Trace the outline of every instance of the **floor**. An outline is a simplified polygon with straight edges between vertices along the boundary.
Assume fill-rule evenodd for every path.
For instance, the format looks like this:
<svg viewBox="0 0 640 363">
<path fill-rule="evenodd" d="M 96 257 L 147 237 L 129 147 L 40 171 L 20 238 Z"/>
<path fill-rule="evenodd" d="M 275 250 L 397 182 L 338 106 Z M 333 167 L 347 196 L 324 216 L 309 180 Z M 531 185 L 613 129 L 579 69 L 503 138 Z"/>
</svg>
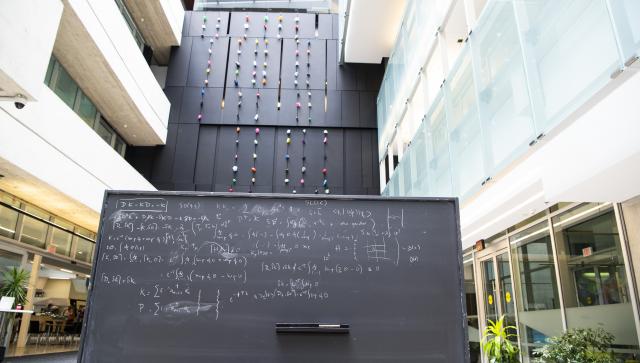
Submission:
<svg viewBox="0 0 640 363">
<path fill-rule="evenodd" d="M 72 352 L 78 352 L 78 344 L 64 345 L 28 345 L 23 348 L 16 348 L 14 344 L 12 344 L 7 351 L 6 356 L 10 357 L 28 355 L 33 355 L 49 353 Z"/>
<path fill-rule="evenodd" d="M 21 363 L 45 363 L 43 362 L 52 363 L 73 363 L 77 362 L 77 351 L 75 352 L 57 353 L 16 357 L 7 358 L 4 362 L 12 363 L 10 362 Z"/>
</svg>

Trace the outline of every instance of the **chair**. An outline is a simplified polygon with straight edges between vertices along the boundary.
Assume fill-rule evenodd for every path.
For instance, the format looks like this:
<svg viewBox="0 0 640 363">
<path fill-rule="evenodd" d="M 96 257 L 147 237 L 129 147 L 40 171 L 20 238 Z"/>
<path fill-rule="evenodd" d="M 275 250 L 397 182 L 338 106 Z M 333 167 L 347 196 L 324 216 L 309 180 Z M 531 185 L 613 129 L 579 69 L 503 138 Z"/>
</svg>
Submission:
<svg viewBox="0 0 640 363">
<path fill-rule="evenodd" d="M 36 336 L 36 345 L 39 344 L 42 337 L 43 336 L 40 330 L 40 324 L 38 320 L 31 320 L 29 324 L 29 326 L 27 334 L 27 343 L 29 343 L 32 337 Z"/>
</svg>

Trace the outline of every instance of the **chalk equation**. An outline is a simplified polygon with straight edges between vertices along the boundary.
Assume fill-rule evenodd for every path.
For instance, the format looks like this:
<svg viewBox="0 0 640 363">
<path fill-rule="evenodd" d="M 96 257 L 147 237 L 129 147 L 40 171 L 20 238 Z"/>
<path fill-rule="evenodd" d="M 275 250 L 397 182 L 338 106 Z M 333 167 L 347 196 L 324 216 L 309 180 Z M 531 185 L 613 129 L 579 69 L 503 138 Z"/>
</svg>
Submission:
<svg viewBox="0 0 640 363">
<path fill-rule="evenodd" d="M 336 298 L 331 285 L 343 279 L 367 281 L 393 272 L 397 269 L 411 269 L 424 262 L 423 256 L 429 237 L 423 226 L 409 226 L 409 218 L 415 222 L 420 216 L 412 215 L 402 207 L 383 207 L 377 206 L 352 208 L 331 200 L 299 200 L 294 203 L 254 200 L 239 203 L 212 201 L 208 204 L 198 201 L 171 202 L 163 198 L 122 198 L 115 201 L 115 206 L 105 220 L 97 257 L 100 268 L 95 281 L 96 289 L 119 289 L 119 293 L 127 295 L 126 301 L 138 314 L 176 318 L 197 316 L 215 320 L 224 319 L 224 311 L 238 304 L 268 304 L 276 302 L 303 301 L 318 303 Z M 416 227 L 422 232 L 416 236 Z"/>
</svg>

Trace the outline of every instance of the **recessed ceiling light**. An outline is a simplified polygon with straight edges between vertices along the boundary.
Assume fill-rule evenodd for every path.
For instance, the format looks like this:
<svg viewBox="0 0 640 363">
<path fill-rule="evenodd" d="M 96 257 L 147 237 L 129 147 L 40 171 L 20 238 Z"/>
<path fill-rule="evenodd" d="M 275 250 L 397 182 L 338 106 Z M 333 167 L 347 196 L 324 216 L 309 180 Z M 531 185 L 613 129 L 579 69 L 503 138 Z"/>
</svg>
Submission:
<svg viewBox="0 0 640 363">
<path fill-rule="evenodd" d="M 129 126 L 126 124 L 124 124 L 124 128 L 127 128 Z"/>
</svg>

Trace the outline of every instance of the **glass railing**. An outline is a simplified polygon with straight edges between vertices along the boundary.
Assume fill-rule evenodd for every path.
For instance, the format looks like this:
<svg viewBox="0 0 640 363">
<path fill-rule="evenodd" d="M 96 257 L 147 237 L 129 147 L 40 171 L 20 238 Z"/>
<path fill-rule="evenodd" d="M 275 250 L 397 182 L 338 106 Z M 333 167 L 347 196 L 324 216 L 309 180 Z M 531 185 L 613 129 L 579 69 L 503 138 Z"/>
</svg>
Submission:
<svg viewBox="0 0 640 363">
<path fill-rule="evenodd" d="M 303 9 L 326 12 L 333 10 L 337 10 L 336 0 L 195 0 L 193 11 L 212 10 L 224 8 L 233 8 L 248 9 L 252 8 L 265 9 Z"/>
<path fill-rule="evenodd" d="M 0 191 L 0 239 L 10 243 L 18 244 L 22 243 L 52 254 L 67 257 L 73 260 L 88 263 L 92 262 L 95 240 L 95 234 L 81 227 L 75 225 L 59 217 L 50 214 L 41 209 L 21 201 L 10 195 Z"/>
<path fill-rule="evenodd" d="M 463 200 L 478 190 L 483 183 L 526 152 L 527 148 L 555 127 L 607 85 L 623 68 L 636 61 L 640 45 L 640 1 L 633 0 L 537 1 L 511 0 L 489 0 L 466 43 L 453 63 L 438 94 L 429 96 L 430 104 L 421 112 L 404 113 L 406 106 L 425 101 L 424 93 L 402 94 L 421 82 L 418 78 L 412 79 L 409 75 L 418 74 L 427 57 L 419 52 L 420 61 L 412 60 L 414 49 L 430 46 L 431 42 L 425 39 L 421 45 L 411 44 L 410 48 L 402 41 L 398 42 L 389 63 L 378 98 L 378 132 L 381 157 L 385 157 L 389 143 L 406 143 L 397 132 L 406 121 L 423 120 L 417 132 L 409 138 L 410 142 L 384 191 L 385 195 L 440 196 L 458 196 Z M 420 0 L 409 0 L 408 9 L 420 9 L 415 3 Z M 410 38 L 403 24 L 399 38 Z M 424 2 L 435 6 L 444 1 Z M 428 34 L 435 33 L 436 25 Z"/>
</svg>

